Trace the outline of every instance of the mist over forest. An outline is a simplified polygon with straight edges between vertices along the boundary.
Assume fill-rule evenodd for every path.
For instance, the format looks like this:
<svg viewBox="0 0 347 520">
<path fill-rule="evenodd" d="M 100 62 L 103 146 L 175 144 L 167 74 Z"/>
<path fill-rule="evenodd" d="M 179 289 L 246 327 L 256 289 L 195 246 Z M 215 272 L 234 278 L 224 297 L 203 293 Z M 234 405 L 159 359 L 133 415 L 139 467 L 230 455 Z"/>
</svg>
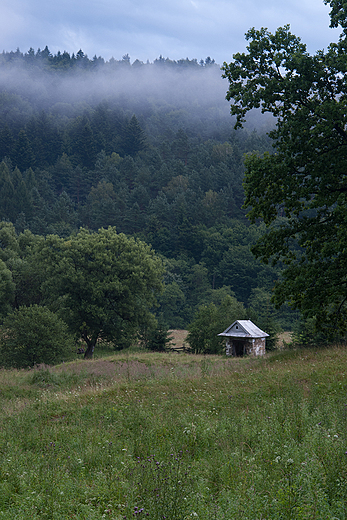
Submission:
<svg viewBox="0 0 347 520">
<path fill-rule="evenodd" d="M 213 127 L 219 122 L 230 130 L 232 123 L 230 116 L 229 105 L 225 98 L 228 85 L 227 80 L 223 79 L 219 65 L 209 57 L 201 61 L 185 59 L 174 61 L 160 57 L 152 63 L 142 63 L 136 59 L 131 65 L 130 58 L 127 54 L 120 60 L 111 59 L 108 63 L 96 56 L 91 60 L 80 50 L 76 56 L 65 53 L 52 56 L 47 48 L 34 54 L 30 52 L 23 54 L 18 51 L 14 53 L 1 53 L 0 58 L 0 90 L 17 94 L 30 104 L 23 110 L 23 115 L 28 117 L 36 110 L 47 110 L 57 117 L 70 116 L 73 109 L 77 115 L 86 108 L 85 104 L 94 107 L 101 102 L 107 101 L 120 107 L 131 114 L 136 110 L 136 116 L 147 119 L 153 111 L 163 113 L 179 109 L 188 109 L 190 116 L 186 123 L 187 127 L 193 127 L 197 120 L 214 122 Z M 268 117 L 252 114 L 248 126 L 263 130 L 269 126 Z M 213 133 L 213 128 L 205 128 L 206 133 Z"/>
<path fill-rule="evenodd" d="M 244 306 L 244 312 L 258 320 L 259 326 L 267 327 L 275 316 L 283 327 L 290 327 L 294 317 L 287 309 L 279 313 L 272 308 L 270 298 L 273 284 L 280 274 L 279 268 L 263 265 L 253 257 L 250 248 L 261 234 L 260 226 L 249 226 L 243 207 L 243 155 L 252 151 L 272 151 L 272 144 L 266 133 L 271 127 L 271 119 L 252 113 L 243 130 L 235 130 L 225 97 L 228 86 L 218 65 L 209 57 L 202 61 L 184 59 L 176 61 L 160 57 L 152 63 L 132 62 L 127 54 L 120 60 L 90 59 L 81 51 L 71 56 L 65 52 L 52 55 L 47 47 L 42 51 L 12 52 L 0 54 L 0 219 L 13 227 L 17 235 L 27 230 L 36 235 L 54 234 L 66 238 L 82 227 L 96 231 L 102 227 L 115 226 L 118 231 L 144 240 L 164 259 L 166 267 L 165 289 L 156 312 L 170 328 L 186 328 L 201 305 L 220 305 L 226 297 L 233 297 Z M 14 306 L 25 303 L 18 297 Z"/>
</svg>

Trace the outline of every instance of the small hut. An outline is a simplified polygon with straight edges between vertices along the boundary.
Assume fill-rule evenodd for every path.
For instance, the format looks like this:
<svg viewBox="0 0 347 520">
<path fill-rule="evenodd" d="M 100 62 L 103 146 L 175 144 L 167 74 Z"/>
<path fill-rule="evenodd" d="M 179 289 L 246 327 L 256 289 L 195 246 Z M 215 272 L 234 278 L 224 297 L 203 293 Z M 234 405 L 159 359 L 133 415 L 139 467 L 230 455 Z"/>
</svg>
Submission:
<svg viewBox="0 0 347 520">
<path fill-rule="evenodd" d="M 266 337 L 270 335 L 260 329 L 250 320 L 237 320 L 224 331 L 217 336 L 221 336 L 226 337 L 226 355 L 239 356 L 250 355 L 257 356 L 261 356 L 265 354 Z"/>
</svg>

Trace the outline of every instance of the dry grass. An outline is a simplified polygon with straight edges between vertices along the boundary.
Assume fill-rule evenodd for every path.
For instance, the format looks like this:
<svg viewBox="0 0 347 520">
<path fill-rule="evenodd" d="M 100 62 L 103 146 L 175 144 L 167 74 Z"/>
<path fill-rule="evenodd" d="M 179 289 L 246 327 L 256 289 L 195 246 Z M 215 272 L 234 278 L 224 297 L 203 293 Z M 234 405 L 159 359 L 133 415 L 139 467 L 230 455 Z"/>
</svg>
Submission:
<svg viewBox="0 0 347 520">
<path fill-rule="evenodd" d="M 183 350 L 183 349 L 188 347 L 188 343 L 187 345 L 186 340 L 188 334 L 188 330 L 172 329 L 173 330 L 168 330 L 172 338 L 172 343 L 171 348 L 174 350 Z"/>
<path fill-rule="evenodd" d="M 278 335 L 277 347 L 281 349 L 285 348 L 288 345 L 292 343 L 292 337 L 293 333 L 291 332 L 284 332 Z"/>
</svg>

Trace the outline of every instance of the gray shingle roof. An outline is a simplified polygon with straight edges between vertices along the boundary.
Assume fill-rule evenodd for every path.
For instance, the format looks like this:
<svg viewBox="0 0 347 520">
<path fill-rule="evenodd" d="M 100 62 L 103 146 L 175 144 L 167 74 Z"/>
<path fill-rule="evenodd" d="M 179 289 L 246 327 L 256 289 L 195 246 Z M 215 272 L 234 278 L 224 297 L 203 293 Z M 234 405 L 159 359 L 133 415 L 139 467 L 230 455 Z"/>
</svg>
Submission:
<svg viewBox="0 0 347 520">
<path fill-rule="evenodd" d="M 220 336 L 230 337 L 237 338 L 261 338 L 268 337 L 269 335 L 256 326 L 251 320 L 237 320 L 231 325 L 223 332 L 217 335 Z"/>
</svg>

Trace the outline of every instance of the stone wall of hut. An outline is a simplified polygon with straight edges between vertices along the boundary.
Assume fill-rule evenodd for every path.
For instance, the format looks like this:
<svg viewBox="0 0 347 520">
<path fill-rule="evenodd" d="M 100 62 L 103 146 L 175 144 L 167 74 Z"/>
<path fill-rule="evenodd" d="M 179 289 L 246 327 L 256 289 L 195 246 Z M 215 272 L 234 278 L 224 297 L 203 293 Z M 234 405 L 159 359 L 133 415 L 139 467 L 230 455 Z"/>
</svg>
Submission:
<svg viewBox="0 0 347 520">
<path fill-rule="evenodd" d="M 226 355 L 239 357 L 245 355 L 257 356 L 261 356 L 265 354 L 265 350 L 266 338 L 260 338 L 248 339 L 244 338 L 240 339 L 231 338 L 227 338 L 226 343 Z"/>
</svg>

